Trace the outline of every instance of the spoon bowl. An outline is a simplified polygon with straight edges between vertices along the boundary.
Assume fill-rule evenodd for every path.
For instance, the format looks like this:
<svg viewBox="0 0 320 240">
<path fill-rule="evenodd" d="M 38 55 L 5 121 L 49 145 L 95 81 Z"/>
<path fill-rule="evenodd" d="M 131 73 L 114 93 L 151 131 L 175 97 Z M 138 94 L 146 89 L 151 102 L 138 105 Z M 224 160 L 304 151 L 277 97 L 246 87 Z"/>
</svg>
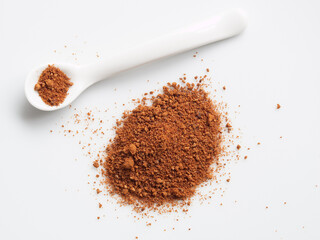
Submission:
<svg viewBox="0 0 320 240">
<path fill-rule="evenodd" d="M 247 22 L 246 14 L 240 9 L 228 10 L 203 21 L 182 28 L 165 35 L 149 41 L 134 48 L 129 49 L 98 63 L 89 65 L 79 66 L 67 63 L 56 63 L 52 65 L 61 69 L 70 79 L 73 84 L 68 90 L 68 94 L 63 103 L 58 106 L 50 106 L 44 103 L 38 93 L 34 88 L 42 72 L 49 64 L 39 66 L 29 73 L 25 83 L 25 94 L 29 102 L 35 107 L 44 111 L 54 111 L 66 107 L 72 102 L 87 88 L 91 85 L 115 74 L 144 64 L 153 61 L 169 56 L 190 50 L 208 44 L 232 37 L 239 34 L 246 28 Z"/>
<path fill-rule="evenodd" d="M 40 110 L 47 111 L 52 111 L 57 110 L 63 108 L 67 106 L 77 98 L 85 89 L 83 82 L 79 73 L 81 67 L 73 64 L 67 63 L 56 63 L 52 64 L 44 64 L 34 69 L 29 73 L 25 82 L 25 94 L 27 99 L 30 103 L 32 105 Z M 53 65 L 63 71 L 71 80 L 75 84 L 69 88 L 68 93 L 63 103 L 57 106 L 51 106 L 46 104 L 40 97 L 38 92 L 34 90 L 35 85 L 38 81 L 41 74 L 49 65 Z"/>
</svg>

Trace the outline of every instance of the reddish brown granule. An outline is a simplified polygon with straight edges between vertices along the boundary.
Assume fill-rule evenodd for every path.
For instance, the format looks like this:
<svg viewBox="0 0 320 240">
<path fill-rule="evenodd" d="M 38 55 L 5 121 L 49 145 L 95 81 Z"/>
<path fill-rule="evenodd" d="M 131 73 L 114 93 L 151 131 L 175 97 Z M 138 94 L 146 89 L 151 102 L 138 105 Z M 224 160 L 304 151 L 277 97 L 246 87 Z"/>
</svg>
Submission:
<svg viewBox="0 0 320 240">
<path fill-rule="evenodd" d="M 279 109 L 281 108 L 280 104 L 277 104 L 276 108 Z"/>
<path fill-rule="evenodd" d="M 98 160 L 95 160 L 93 164 L 94 167 L 97 168 L 99 167 L 99 163 Z"/>
<path fill-rule="evenodd" d="M 231 132 L 232 128 L 231 124 L 229 123 L 227 123 L 226 126 L 228 132 Z"/>
<path fill-rule="evenodd" d="M 226 88 L 227 87 L 223 86 L 223 90 L 226 90 Z"/>
<path fill-rule="evenodd" d="M 128 203 L 134 203 L 137 199 L 143 206 L 150 207 L 154 204 L 162 204 L 178 200 L 184 200 L 190 198 L 195 192 L 195 188 L 202 183 L 213 177 L 210 166 L 214 163 L 218 164 L 222 149 L 221 145 L 223 138 L 222 133 L 221 114 L 201 85 L 187 84 L 183 86 L 173 83 L 163 87 L 163 94 L 159 94 L 151 99 L 152 105 L 148 106 L 141 104 L 130 113 L 124 113 L 121 123 L 116 129 L 116 136 L 107 148 L 107 155 L 104 165 L 107 182 L 111 185 L 113 193 L 117 193 Z"/>
<path fill-rule="evenodd" d="M 241 146 L 239 145 L 237 145 L 237 149 L 240 150 Z"/>
<path fill-rule="evenodd" d="M 53 106 L 57 106 L 61 104 L 65 99 L 68 93 L 69 88 L 74 84 L 70 82 L 70 78 L 62 71 L 58 68 L 53 66 L 54 65 L 48 65 L 48 66 L 41 74 L 37 82 L 34 87 L 35 91 L 38 91 L 39 95 L 44 102 L 48 105 Z"/>
</svg>

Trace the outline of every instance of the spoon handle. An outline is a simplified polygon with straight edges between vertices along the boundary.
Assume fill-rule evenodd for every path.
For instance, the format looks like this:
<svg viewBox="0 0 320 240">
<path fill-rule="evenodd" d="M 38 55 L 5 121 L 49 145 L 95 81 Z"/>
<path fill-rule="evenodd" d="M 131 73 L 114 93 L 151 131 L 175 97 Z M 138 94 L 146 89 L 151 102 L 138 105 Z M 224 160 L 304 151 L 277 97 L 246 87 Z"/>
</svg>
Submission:
<svg viewBox="0 0 320 240">
<path fill-rule="evenodd" d="M 169 56 L 183 52 L 211 43 L 235 36 L 243 31 L 247 24 L 247 20 L 243 11 L 236 9 L 223 12 L 204 21 L 188 26 L 181 28 L 163 36 L 149 41 L 136 47 L 119 54 L 111 57 L 102 62 L 81 67 L 82 73 L 86 75 L 85 79 L 87 87 L 98 81 L 105 79 L 110 76 L 123 71 L 139 66 L 143 64 Z"/>
</svg>

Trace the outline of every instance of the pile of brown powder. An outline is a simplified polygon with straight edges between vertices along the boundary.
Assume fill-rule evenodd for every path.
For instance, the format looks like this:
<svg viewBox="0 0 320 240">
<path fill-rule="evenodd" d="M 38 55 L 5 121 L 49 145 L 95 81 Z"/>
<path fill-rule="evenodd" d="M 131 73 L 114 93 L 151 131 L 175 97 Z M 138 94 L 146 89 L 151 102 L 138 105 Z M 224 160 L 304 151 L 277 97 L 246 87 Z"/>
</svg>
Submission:
<svg viewBox="0 0 320 240">
<path fill-rule="evenodd" d="M 201 83 L 202 79 L 197 85 L 188 83 L 181 85 L 173 83 L 163 87 L 163 93 L 151 98 L 151 106 L 142 103 L 129 113 L 125 113 L 116 130 L 116 136 L 107 148 L 107 156 L 104 163 L 102 172 L 106 177 L 107 183 L 111 185 L 112 192 L 120 195 L 125 202 L 130 203 L 137 202 L 143 206 L 150 207 L 179 200 L 189 199 L 195 192 L 196 187 L 202 183 L 214 177 L 212 167 L 215 163 L 219 167 L 219 158 L 223 152 L 222 147 L 223 138 L 222 115 L 217 107 L 208 96 Z"/>
<path fill-rule="evenodd" d="M 61 104 L 67 96 L 69 88 L 73 85 L 73 84 L 65 73 L 58 68 L 53 66 L 54 65 L 48 65 L 48 66 L 41 74 L 37 83 L 34 88 L 39 94 L 42 100 L 48 105 L 53 106 L 57 106 Z"/>
</svg>

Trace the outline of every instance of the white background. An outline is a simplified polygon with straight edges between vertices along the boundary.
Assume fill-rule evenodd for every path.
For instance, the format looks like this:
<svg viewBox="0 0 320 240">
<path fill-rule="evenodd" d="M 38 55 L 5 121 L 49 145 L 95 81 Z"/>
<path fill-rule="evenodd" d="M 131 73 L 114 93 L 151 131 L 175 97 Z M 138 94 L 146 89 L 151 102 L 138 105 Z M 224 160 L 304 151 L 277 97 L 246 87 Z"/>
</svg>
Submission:
<svg viewBox="0 0 320 240">
<path fill-rule="evenodd" d="M 319 145 L 320 129 L 320 66 L 320 2 L 316 0 L 274 0 L 264 1 L 250 0 L 234 1 L 196 0 L 164 0 L 160 1 L 140 0 L 96 1 L 36 0 L 22 1 L 0 0 L 0 70 L 1 77 L 0 100 L 1 107 L 0 142 L 0 239 L 132 239 L 136 236 L 144 239 L 320 239 L 320 186 L 320 149 Z M 231 168 L 231 181 L 227 184 L 224 196 L 213 199 L 210 205 L 193 203 L 187 216 L 180 216 L 177 222 L 175 214 L 156 217 L 158 221 L 147 227 L 146 220 L 135 221 L 129 207 L 121 207 L 114 203 L 108 203 L 101 195 L 99 201 L 104 203 L 103 209 L 97 209 L 98 200 L 91 186 L 86 183 L 92 179 L 87 174 L 95 175 L 91 159 L 84 156 L 77 138 L 65 137 L 59 133 L 59 125 L 71 117 L 74 112 L 70 108 L 50 113 L 40 112 L 29 105 L 24 96 L 24 81 L 28 72 L 35 66 L 46 62 L 63 61 L 80 64 L 98 61 L 122 48 L 126 48 L 176 28 L 210 16 L 221 10 L 240 6 L 247 11 L 249 16 L 249 25 L 246 31 L 238 37 L 198 49 L 200 57 L 193 59 L 193 51 L 136 69 L 99 83 L 87 90 L 73 105 L 79 109 L 89 108 L 110 109 L 106 115 L 110 121 L 108 127 L 112 126 L 115 120 L 111 116 L 119 117 L 124 108 L 115 108 L 115 101 L 120 105 L 167 82 L 176 80 L 182 74 L 203 74 L 206 67 L 210 68 L 214 82 L 211 86 L 221 92 L 221 86 L 225 85 L 228 90 L 221 94 L 233 113 L 236 109 L 240 114 L 232 114 L 233 127 L 241 129 L 242 156 L 248 155 L 248 160 L 241 160 Z M 274 109 L 277 102 L 283 107 L 279 110 Z M 97 144 L 107 142 L 108 136 Z M 251 147 L 251 151 L 246 151 L 245 147 Z"/>
</svg>

